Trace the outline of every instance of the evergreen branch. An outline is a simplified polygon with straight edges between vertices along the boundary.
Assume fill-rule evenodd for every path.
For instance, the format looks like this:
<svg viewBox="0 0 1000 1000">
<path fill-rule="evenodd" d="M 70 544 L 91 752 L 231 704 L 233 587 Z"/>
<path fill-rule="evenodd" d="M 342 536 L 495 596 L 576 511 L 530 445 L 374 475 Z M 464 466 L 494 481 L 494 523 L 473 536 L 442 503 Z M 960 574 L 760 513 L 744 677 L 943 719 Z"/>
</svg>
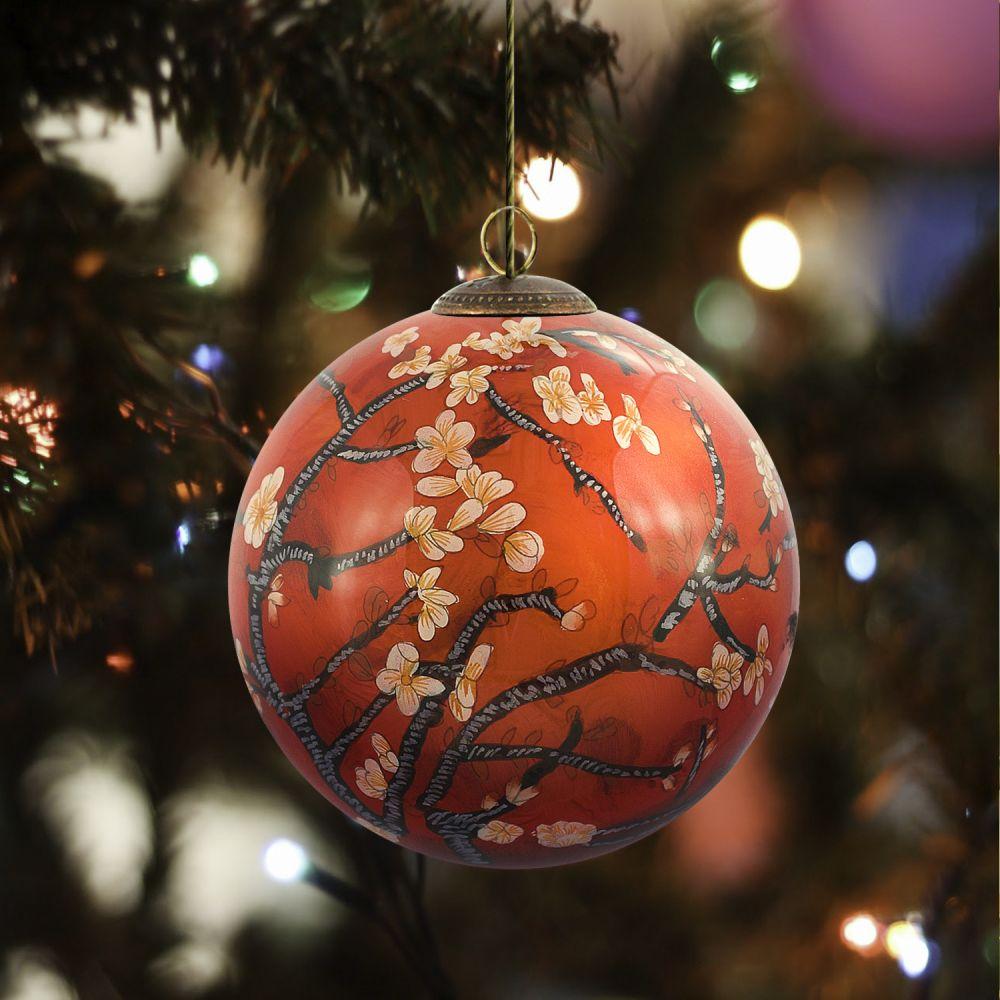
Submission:
<svg viewBox="0 0 1000 1000">
<path fill-rule="evenodd" d="M 140 17 L 128 5 L 106 4 L 83 7 L 44 0 L 29 5 L 8 0 L 3 6 L 3 85 L 23 118 L 86 103 L 132 119 L 143 102 L 150 107 L 156 128 L 173 119 L 187 148 L 198 154 L 212 151 L 230 165 L 269 166 L 276 176 L 287 176 L 313 154 L 324 157 L 352 191 L 363 190 L 375 206 L 393 209 L 417 200 L 429 215 L 457 214 L 489 187 L 498 144 L 493 132 L 470 123 L 503 120 L 495 29 L 471 6 L 457 6 L 444 0 L 376 0 L 317 4 L 301 0 L 210 0 L 197 4 L 173 0 L 143 6 Z M 560 17 L 547 0 L 520 26 L 518 87 L 526 97 L 518 122 L 523 146 L 570 161 L 604 150 L 607 139 L 589 94 L 593 81 L 612 83 L 618 39 L 577 19 Z"/>
</svg>

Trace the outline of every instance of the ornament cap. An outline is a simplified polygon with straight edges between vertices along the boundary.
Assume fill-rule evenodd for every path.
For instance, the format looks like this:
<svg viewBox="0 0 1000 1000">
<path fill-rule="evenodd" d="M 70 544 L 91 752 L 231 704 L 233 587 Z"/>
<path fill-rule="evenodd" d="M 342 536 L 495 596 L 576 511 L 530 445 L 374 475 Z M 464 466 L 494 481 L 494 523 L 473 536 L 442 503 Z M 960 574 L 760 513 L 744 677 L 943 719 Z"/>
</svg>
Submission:
<svg viewBox="0 0 1000 1000">
<path fill-rule="evenodd" d="M 596 312 L 597 308 L 589 296 L 563 281 L 536 275 L 522 275 L 510 280 L 504 275 L 491 275 L 458 286 L 445 293 L 433 304 L 432 311 L 437 314 L 451 316 L 473 316 L 578 315 Z"/>
</svg>

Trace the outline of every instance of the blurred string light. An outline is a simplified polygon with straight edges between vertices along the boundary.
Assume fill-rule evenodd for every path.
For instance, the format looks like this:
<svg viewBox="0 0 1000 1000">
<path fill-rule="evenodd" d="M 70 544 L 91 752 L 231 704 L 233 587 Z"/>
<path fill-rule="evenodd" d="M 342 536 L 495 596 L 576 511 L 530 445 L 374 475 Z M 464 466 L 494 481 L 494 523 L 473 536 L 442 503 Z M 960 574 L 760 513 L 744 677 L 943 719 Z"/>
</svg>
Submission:
<svg viewBox="0 0 1000 1000">
<path fill-rule="evenodd" d="M 58 842 L 96 908 L 110 915 L 121 915 L 132 911 L 142 898 L 145 870 L 153 854 L 153 823 L 150 803 L 136 762 L 121 744 L 80 732 L 67 732 L 49 741 L 24 774 L 25 796 L 36 803 L 54 839 Z"/>
<path fill-rule="evenodd" d="M 189 261 L 187 271 L 188 281 L 195 286 L 201 288 L 210 287 L 218 281 L 220 274 L 218 266 L 211 257 L 203 253 L 199 253 L 192 256 Z"/>
<path fill-rule="evenodd" d="M 175 530 L 175 543 L 179 554 L 184 555 L 191 541 L 191 530 L 188 521 L 182 521 Z"/>
<path fill-rule="evenodd" d="M 927 939 L 918 915 L 910 915 L 906 919 L 894 921 L 885 927 L 869 913 L 861 912 L 849 916 L 841 923 L 840 936 L 846 946 L 867 957 L 871 957 L 882 950 L 896 961 L 903 974 L 914 979 L 924 976 L 932 966 L 936 945 Z"/>
<path fill-rule="evenodd" d="M 624 307 L 619 313 L 620 317 L 630 323 L 637 324 L 642 323 L 642 314 L 637 308 L 631 307 Z"/>
<path fill-rule="evenodd" d="M 918 978 L 924 975 L 930 967 L 932 954 L 930 943 L 926 940 L 923 929 L 918 920 L 911 918 L 894 922 L 885 931 L 884 946 L 887 953 L 896 960 L 901 971 L 909 978 Z"/>
<path fill-rule="evenodd" d="M 262 856 L 262 865 L 268 876 L 278 882 L 289 882 L 300 881 L 309 870 L 310 864 L 305 850 L 301 844 L 286 838 L 279 838 L 268 844 Z"/>
<path fill-rule="evenodd" d="M 732 92 L 738 94 L 748 93 L 756 88 L 760 79 L 759 59 L 755 47 L 744 37 L 734 35 L 726 37 L 720 36 L 713 38 L 710 51 L 710 58 L 721 76 L 726 87 Z"/>
<path fill-rule="evenodd" d="M 9 440 L 9 435 L 2 427 L 2 423 L 13 423 L 23 428 L 31 440 L 32 451 L 41 458 L 50 458 L 56 442 L 54 435 L 58 412 L 55 403 L 42 399 L 36 391 L 29 387 L 15 387 L 7 386 L 0 389 L 5 408 L 0 410 L 0 441 Z"/>
<path fill-rule="evenodd" d="M 859 953 L 866 954 L 870 953 L 879 942 L 880 930 L 879 924 L 870 913 L 857 913 L 847 918 L 842 922 L 840 932 L 841 938 L 846 945 Z"/>
<path fill-rule="evenodd" d="M 704 286 L 697 295 L 694 306 L 694 316 L 696 324 L 703 337 L 712 345 L 725 350 L 737 350 L 747 345 L 753 337 L 757 327 L 757 312 L 752 298 L 744 288 L 735 282 L 724 279 L 715 279 Z"/>
<path fill-rule="evenodd" d="M 582 198 L 582 186 L 576 170 L 570 165 L 559 160 L 539 157 L 531 160 L 518 184 L 518 191 L 521 203 L 529 214 L 542 220 L 553 221 L 568 218 L 578 209 Z"/>
<path fill-rule="evenodd" d="M 789 287 L 797 278 L 802 264 L 801 248 L 797 235 L 786 221 L 774 215 L 760 215 L 750 221 L 744 229 L 739 242 L 739 256 L 741 265 L 748 278 L 760 287 L 770 290 L 782 290 Z"/>
<path fill-rule="evenodd" d="M 163 809 L 166 866 L 159 905 L 180 939 L 156 960 L 151 973 L 170 995 L 208 992 L 233 973 L 235 946 L 246 926 L 258 927 L 276 951 L 298 952 L 304 945 L 327 937 L 343 912 L 332 900 L 305 884 L 277 884 L 265 872 L 260 862 L 278 829 L 326 867 L 344 867 L 288 799 L 260 787 L 239 788 L 216 780 L 192 786 L 172 796 Z"/>
<path fill-rule="evenodd" d="M 212 373 L 219 371 L 227 362 L 228 358 L 224 350 L 218 345 L 202 343 L 193 350 L 190 356 L 191 362 L 203 372 Z"/>
<path fill-rule="evenodd" d="M 873 577 L 877 569 L 878 560 L 876 551 L 871 543 L 866 540 L 860 540 L 851 545 L 846 554 L 844 562 L 846 571 L 851 578 L 857 582 L 865 582 Z"/>
</svg>

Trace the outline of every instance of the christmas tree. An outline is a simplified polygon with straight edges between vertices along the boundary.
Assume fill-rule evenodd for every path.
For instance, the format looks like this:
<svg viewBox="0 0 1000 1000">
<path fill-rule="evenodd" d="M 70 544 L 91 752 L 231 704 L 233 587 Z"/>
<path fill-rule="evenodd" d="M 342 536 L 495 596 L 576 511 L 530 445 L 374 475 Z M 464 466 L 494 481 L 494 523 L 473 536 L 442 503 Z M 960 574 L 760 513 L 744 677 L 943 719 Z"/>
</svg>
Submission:
<svg viewBox="0 0 1000 1000">
<path fill-rule="evenodd" d="M 541 271 L 556 274 L 697 358 L 739 401 L 776 458 L 796 519 L 804 589 L 798 638 L 787 682 L 763 734 L 731 775 L 686 817 L 641 844 L 577 867 L 504 874 L 423 862 L 353 826 L 300 779 L 258 723 L 231 648 L 224 581 L 228 546 L 245 477 L 268 431 L 301 386 L 346 348 L 479 272 L 478 227 L 503 185 L 503 67 L 499 10 L 436 0 L 366 0 L 354 4 L 169 0 L 154 4 L 4 4 L 0 143 L 0 546 L 7 571 L 2 596 L 4 854 L 3 987 L 9 997 L 633 996 L 706 997 L 988 997 L 997 990 L 996 849 L 996 169 L 958 110 L 903 137 L 863 119 L 878 95 L 838 104 L 822 86 L 821 62 L 802 23 L 701 3 L 682 16 L 654 4 L 538 5 L 521 13 L 518 40 L 518 156 L 524 205 L 540 219 Z M 946 46 L 940 64 L 923 68 L 941 94 L 960 78 L 961 51 Z"/>
</svg>

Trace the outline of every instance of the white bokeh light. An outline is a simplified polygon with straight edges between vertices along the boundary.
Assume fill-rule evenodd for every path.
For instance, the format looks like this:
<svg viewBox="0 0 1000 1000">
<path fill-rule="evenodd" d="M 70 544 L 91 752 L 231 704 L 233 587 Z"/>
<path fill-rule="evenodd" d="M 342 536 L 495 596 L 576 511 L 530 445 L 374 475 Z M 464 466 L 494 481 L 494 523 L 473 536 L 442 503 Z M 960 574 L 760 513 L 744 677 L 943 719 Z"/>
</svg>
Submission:
<svg viewBox="0 0 1000 1000">
<path fill-rule="evenodd" d="M 571 166 L 559 160 L 552 161 L 548 158 L 536 158 L 530 161 L 518 185 L 520 201 L 525 210 L 534 217 L 550 221 L 564 219 L 573 214 L 579 206 L 582 196 L 582 186 L 576 170 Z"/>
<path fill-rule="evenodd" d="M 142 898 L 144 871 L 152 856 L 153 830 L 151 807 L 137 766 L 124 745 L 81 732 L 68 732 L 51 740 L 25 774 L 26 793 L 37 803 L 46 822 L 97 908 L 111 915 L 125 914 L 134 908 Z"/>
<path fill-rule="evenodd" d="M 218 266 L 210 256 L 202 253 L 191 256 L 188 267 L 188 280 L 197 287 L 208 287 L 213 285 L 219 280 L 220 272 Z"/>
<path fill-rule="evenodd" d="M 22 948 L 6 953 L 1 984 L 3 1000 L 78 1000 L 78 993 L 59 971 L 51 956 L 42 950 L 33 948 Z"/>
<path fill-rule="evenodd" d="M 930 964 L 931 950 L 920 925 L 912 920 L 900 920 L 890 925 L 885 934 L 885 948 L 887 953 L 896 960 L 902 972 L 910 978 L 918 978 L 926 972 Z"/>
<path fill-rule="evenodd" d="M 32 130 L 41 143 L 47 157 L 50 144 L 54 144 L 59 153 L 75 162 L 80 169 L 109 183 L 121 199 L 133 205 L 152 202 L 162 197 L 184 162 L 186 154 L 179 134 L 173 121 L 161 122 L 159 144 L 148 101 L 138 98 L 132 120 L 112 114 L 92 105 L 81 105 L 75 110 L 42 116 Z"/>
<path fill-rule="evenodd" d="M 341 917 L 341 910 L 328 897 L 305 884 L 279 884 L 265 872 L 261 859 L 281 834 L 327 869 L 342 875 L 345 865 L 286 798 L 260 789 L 243 789 L 210 779 L 174 796 L 163 810 L 168 864 L 160 904 L 183 940 L 154 963 L 153 976 L 173 991 L 195 996 L 210 989 L 233 972 L 231 944 L 248 922 L 262 925 L 276 948 L 315 934 L 327 934 Z"/>
<path fill-rule="evenodd" d="M 798 238 L 787 222 L 775 216 L 761 215 L 752 220 L 745 228 L 739 241 L 739 255 L 742 268 L 749 279 L 760 287 L 770 290 L 781 290 L 789 287 L 798 276 L 802 261 L 801 248 Z"/>
<path fill-rule="evenodd" d="M 309 866 L 308 857 L 303 847 L 296 842 L 285 838 L 280 838 L 270 843 L 263 852 L 262 861 L 264 869 L 271 878 L 279 882 L 290 882 L 300 880 L 306 872 Z"/>
<path fill-rule="evenodd" d="M 864 582 L 872 578 L 876 572 L 878 560 L 876 551 L 870 542 L 863 539 L 851 545 L 845 556 L 845 568 L 849 576 L 857 582 Z"/>
<path fill-rule="evenodd" d="M 877 921 L 868 913 L 858 913 L 844 920 L 841 926 L 841 937 L 848 946 L 859 951 L 865 951 L 869 949 L 878 941 L 879 929 Z"/>
</svg>

